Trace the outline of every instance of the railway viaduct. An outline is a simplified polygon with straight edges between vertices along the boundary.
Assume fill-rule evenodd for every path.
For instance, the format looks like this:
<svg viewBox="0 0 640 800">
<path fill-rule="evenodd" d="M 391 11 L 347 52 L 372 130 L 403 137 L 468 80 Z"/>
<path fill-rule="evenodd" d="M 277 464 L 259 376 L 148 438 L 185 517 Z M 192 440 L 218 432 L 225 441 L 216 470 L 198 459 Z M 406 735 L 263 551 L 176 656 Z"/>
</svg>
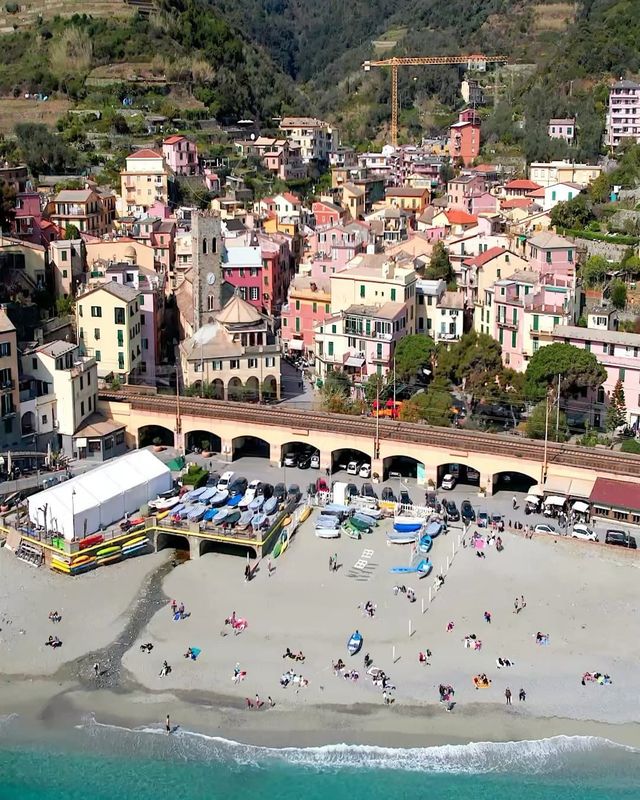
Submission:
<svg viewBox="0 0 640 800">
<path fill-rule="evenodd" d="M 640 478 L 640 457 L 597 449 L 589 450 L 576 446 L 535 441 L 511 436 L 432 427 L 426 425 L 298 410 L 281 405 L 267 406 L 230 402 L 150 394 L 128 391 L 101 391 L 99 408 L 105 415 L 126 426 L 128 444 L 133 447 L 149 443 L 157 436 L 166 444 L 185 450 L 208 440 L 212 450 L 229 462 L 244 454 L 259 454 L 278 464 L 286 451 L 302 445 L 318 449 L 322 470 L 333 469 L 344 461 L 347 451 L 359 451 L 365 460 L 371 460 L 373 472 L 385 477 L 400 470 L 400 465 L 412 464 L 419 483 L 438 482 L 449 464 L 456 464 L 479 472 L 479 484 L 491 495 L 502 473 L 516 473 L 526 477 L 530 483 L 544 484 L 549 479 L 573 479 L 591 481 L 600 476 L 635 482 Z"/>
</svg>

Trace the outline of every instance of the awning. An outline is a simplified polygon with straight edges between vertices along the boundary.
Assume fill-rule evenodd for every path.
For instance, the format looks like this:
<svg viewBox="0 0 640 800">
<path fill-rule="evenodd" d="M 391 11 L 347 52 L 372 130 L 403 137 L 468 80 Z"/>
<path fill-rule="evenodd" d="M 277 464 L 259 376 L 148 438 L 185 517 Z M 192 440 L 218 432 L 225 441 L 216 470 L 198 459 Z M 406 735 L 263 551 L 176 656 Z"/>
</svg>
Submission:
<svg viewBox="0 0 640 800">
<path fill-rule="evenodd" d="M 539 499 L 543 497 L 544 492 L 543 488 L 538 484 L 530 486 L 528 491 L 530 495 L 535 496 Z"/>
<path fill-rule="evenodd" d="M 349 356 L 345 363 L 345 366 L 352 367 L 358 367 L 358 368 L 363 366 L 365 362 L 365 358 L 361 357 L 353 356 Z"/>
<path fill-rule="evenodd" d="M 569 495 L 572 479 L 568 477 L 552 476 L 548 477 L 544 485 L 544 491 L 552 495 Z"/>
<path fill-rule="evenodd" d="M 541 498 L 538 496 L 531 494 L 530 494 L 525 498 L 525 503 L 535 504 L 536 505 L 540 503 Z"/>
<path fill-rule="evenodd" d="M 589 513 L 589 504 L 579 501 L 575 501 L 572 506 L 572 510 L 579 513 Z"/>
<path fill-rule="evenodd" d="M 561 507 L 565 505 L 566 501 L 566 498 L 552 495 L 548 497 L 544 500 L 544 505 L 555 506 Z"/>
<path fill-rule="evenodd" d="M 289 350 L 304 350 L 304 341 L 299 339 L 291 339 L 286 343 Z"/>
<path fill-rule="evenodd" d="M 571 480 L 570 492 L 569 493 L 572 498 L 579 498 L 588 499 L 590 496 L 596 479 L 595 478 L 587 479 L 579 479 L 575 478 Z"/>
</svg>

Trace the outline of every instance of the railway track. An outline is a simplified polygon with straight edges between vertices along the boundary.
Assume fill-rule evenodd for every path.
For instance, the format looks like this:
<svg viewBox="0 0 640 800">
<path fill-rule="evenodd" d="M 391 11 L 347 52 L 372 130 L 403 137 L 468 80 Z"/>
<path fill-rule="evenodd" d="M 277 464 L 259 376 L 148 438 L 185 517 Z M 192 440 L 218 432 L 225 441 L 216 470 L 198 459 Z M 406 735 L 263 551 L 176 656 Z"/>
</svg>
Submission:
<svg viewBox="0 0 640 800">
<path fill-rule="evenodd" d="M 475 452 L 533 460 L 542 462 L 544 458 L 544 443 L 512 436 L 434 427 L 421 424 L 384 420 L 354 417 L 315 411 L 297 411 L 281 406 L 256 406 L 252 404 L 180 397 L 180 412 L 182 416 L 198 416 L 214 420 L 219 419 L 309 431 L 330 431 L 351 436 L 375 437 L 377 428 L 380 440 L 401 442 L 442 448 L 456 454 Z M 625 473 L 631 477 L 640 477 L 640 456 L 582 448 L 574 445 L 547 443 L 547 463 L 585 468 L 604 473 Z M 144 394 L 126 391 L 111 392 L 104 391 L 99 394 L 100 400 L 127 403 L 136 411 L 161 411 L 175 416 L 177 412 L 176 397 Z"/>
</svg>

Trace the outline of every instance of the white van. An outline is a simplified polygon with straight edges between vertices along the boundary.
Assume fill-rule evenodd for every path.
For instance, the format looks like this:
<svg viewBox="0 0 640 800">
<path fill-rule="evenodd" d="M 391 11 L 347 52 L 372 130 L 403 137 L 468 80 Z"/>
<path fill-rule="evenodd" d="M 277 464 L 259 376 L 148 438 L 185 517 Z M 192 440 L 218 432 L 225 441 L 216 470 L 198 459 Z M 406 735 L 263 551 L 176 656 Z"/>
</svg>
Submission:
<svg viewBox="0 0 640 800">
<path fill-rule="evenodd" d="M 230 485 L 234 478 L 235 473 L 232 471 L 227 471 L 221 476 L 218 482 L 217 487 L 218 491 L 228 490 Z"/>
<path fill-rule="evenodd" d="M 359 467 L 359 465 L 357 461 L 352 461 L 348 463 L 346 472 L 350 475 L 358 475 Z"/>
<path fill-rule="evenodd" d="M 358 473 L 360 477 L 367 478 L 371 477 L 371 463 L 363 463 L 360 468 Z"/>
</svg>

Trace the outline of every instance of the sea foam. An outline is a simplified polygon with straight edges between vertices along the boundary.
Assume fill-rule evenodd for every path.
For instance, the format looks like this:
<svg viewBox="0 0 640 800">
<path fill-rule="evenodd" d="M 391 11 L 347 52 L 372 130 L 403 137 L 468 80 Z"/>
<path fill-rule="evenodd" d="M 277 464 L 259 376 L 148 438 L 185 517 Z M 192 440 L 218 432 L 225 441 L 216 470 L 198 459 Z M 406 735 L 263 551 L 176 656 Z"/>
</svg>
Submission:
<svg viewBox="0 0 640 800">
<path fill-rule="evenodd" d="M 408 748 L 394 748 L 368 745 L 332 744 L 316 747 L 295 747 L 275 748 L 252 745 L 178 728 L 168 738 L 162 725 L 131 728 L 103 724 L 90 717 L 77 727 L 92 737 L 99 737 L 110 746 L 120 746 L 133 756 L 157 750 L 155 746 L 171 748 L 172 757 L 184 760 L 221 760 L 243 766 L 264 767 L 268 763 L 279 762 L 318 770 L 369 769 L 399 770 L 430 773 L 474 774 L 503 773 L 546 774 L 563 770 L 600 755 L 619 753 L 639 754 L 638 750 L 596 736 L 556 736 L 544 739 L 501 742 L 488 742 Z"/>
</svg>

